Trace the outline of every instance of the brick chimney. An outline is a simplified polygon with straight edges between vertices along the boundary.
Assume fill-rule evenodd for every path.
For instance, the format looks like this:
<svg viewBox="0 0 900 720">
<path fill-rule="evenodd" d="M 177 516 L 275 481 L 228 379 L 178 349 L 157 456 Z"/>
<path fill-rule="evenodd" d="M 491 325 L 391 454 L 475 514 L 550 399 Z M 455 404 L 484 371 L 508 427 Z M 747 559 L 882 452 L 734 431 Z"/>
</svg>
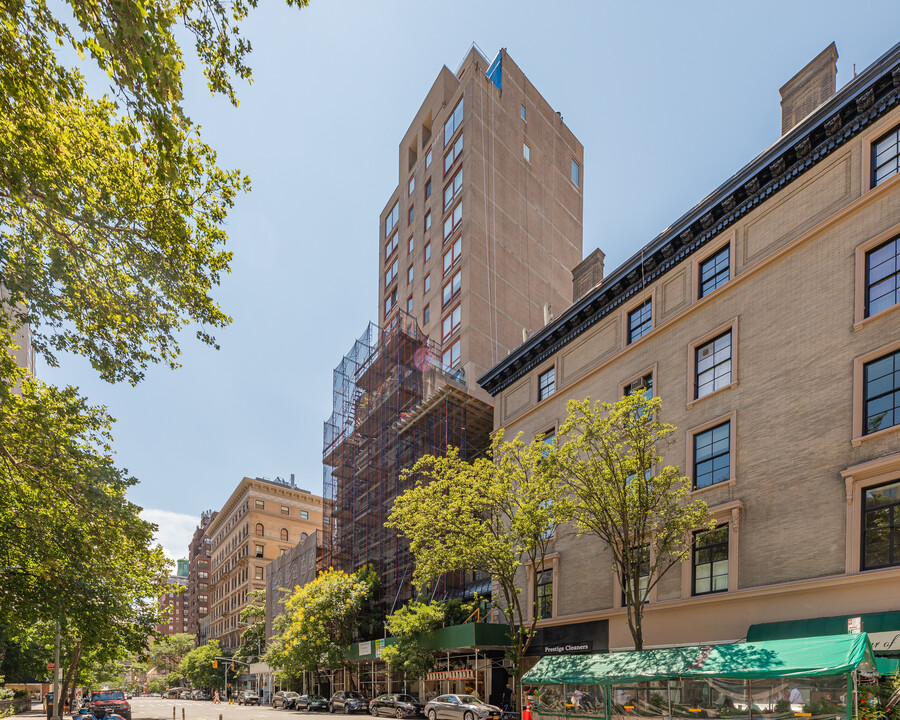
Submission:
<svg viewBox="0 0 900 720">
<path fill-rule="evenodd" d="M 786 134 L 815 109 L 836 93 L 836 63 L 838 55 L 834 41 L 833 42 L 785 84 L 780 89 L 782 113 L 782 135 Z"/>
<path fill-rule="evenodd" d="M 580 263 L 572 270 L 573 286 L 573 302 L 577 301 L 595 287 L 601 283 L 603 279 L 604 264 L 605 254 L 598 248 L 591 253 Z"/>
</svg>

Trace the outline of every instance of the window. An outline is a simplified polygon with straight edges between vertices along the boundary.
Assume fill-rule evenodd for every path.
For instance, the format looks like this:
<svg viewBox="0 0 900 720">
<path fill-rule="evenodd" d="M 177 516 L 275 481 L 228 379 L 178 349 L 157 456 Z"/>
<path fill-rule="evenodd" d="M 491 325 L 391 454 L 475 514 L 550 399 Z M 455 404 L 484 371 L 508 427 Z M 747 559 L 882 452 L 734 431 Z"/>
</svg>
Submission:
<svg viewBox="0 0 900 720">
<path fill-rule="evenodd" d="M 693 489 L 703 488 L 729 480 L 731 476 L 730 444 L 731 440 L 731 423 L 729 421 L 698 433 L 693 436 Z"/>
<path fill-rule="evenodd" d="M 423 325 L 427 325 L 430 321 L 430 305 L 426 305 L 423 311 Z"/>
<path fill-rule="evenodd" d="M 463 133 L 458 138 L 451 149 L 444 158 L 444 174 L 446 175 L 452 167 L 456 161 L 461 155 L 463 148 Z"/>
<path fill-rule="evenodd" d="M 409 295 L 407 302 L 406 312 L 409 314 L 413 314 L 413 297 Z"/>
<path fill-rule="evenodd" d="M 426 232 L 431 228 L 432 224 L 432 214 L 430 210 L 426 212 L 424 220 L 424 228 Z"/>
<path fill-rule="evenodd" d="M 459 202 L 455 207 L 450 215 L 444 220 L 443 239 L 446 241 L 459 226 L 462 220 L 462 202 Z"/>
<path fill-rule="evenodd" d="M 308 519 L 309 515 L 308 511 L 304 510 L 300 510 L 300 515 L 301 519 Z"/>
<path fill-rule="evenodd" d="M 727 591 L 728 587 L 728 525 L 724 524 L 708 531 L 699 531 L 694 534 L 693 565 L 693 595 L 699 595 Z"/>
<path fill-rule="evenodd" d="M 430 165 L 432 161 L 433 157 L 433 149 L 429 148 L 426 154 L 425 159 L 425 168 L 427 169 Z"/>
<path fill-rule="evenodd" d="M 900 564 L 900 482 L 893 482 L 888 484 L 865 489 L 862 528 L 862 569 L 872 569 Z"/>
<path fill-rule="evenodd" d="M 396 202 L 385 219 L 385 237 L 389 236 L 391 231 L 396 226 L 399 219 L 399 202 Z"/>
<path fill-rule="evenodd" d="M 424 251 L 424 261 L 426 262 L 430 260 L 431 254 L 431 245 L 430 241 L 425 244 Z M 430 211 L 426 216 L 426 222 L 430 222 Z"/>
<path fill-rule="evenodd" d="M 408 225 L 412 225 L 414 221 L 415 213 L 415 209 L 414 205 L 409 206 L 408 215 Z"/>
<path fill-rule="evenodd" d="M 458 363 L 460 359 L 461 342 L 458 338 L 449 349 L 445 350 L 442 356 L 442 362 L 444 366 L 453 368 Z"/>
<path fill-rule="evenodd" d="M 389 286 L 397 276 L 399 269 L 399 257 L 389 266 L 385 272 L 385 287 Z"/>
<path fill-rule="evenodd" d="M 730 278 L 730 244 L 726 246 L 708 258 L 699 263 L 699 283 L 698 298 L 704 297 L 714 290 L 728 282 Z"/>
<path fill-rule="evenodd" d="M 408 267 L 407 276 L 407 284 L 411 285 L 413 283 L 414 277 L 414 267 L 415 266 L 411 265 Z"/>
<path fill-rule="evenodd" d="M 446 340 L 455 332 L 459 329 L 461 320 L 461 305 L 457 305 L 443 320 L 442 327 L 442 340 Z"/>
<path fill-rule="evenodd" d="M 456 263 L 460 260 L 461 254 L 461 235 L 453 242 L 451 246 L 446 252 L 443 257 L 443 276 L 447 275 Z"/>
<path fill-rule="evenodd" d="M 262 567 L 255 567 L 255 579 L 258 580 L 263 580 L 264 578 L 264 568 Z"/>
<path fill-rule="evenodd" d="M 289 541 L 289 533 L 287 529 L 286 528 L 282 528 L 280 532 L 280 539 L 285 542 Z"/>
<path fill-rule="evenodd" d="M 552 395 L 555 391 L 555 366 L 538 375 L 538 401 L 542 400 Z"/>
<path fill-rule="evenodd" d="M 414 248 L 414 236 L 410 236 L 408 240 L 408 253 L 410 256 L 413 252 Z"/>
<path fill-rule="evenodd" d="M 303 532 L 300 535 L 300 539 L 301 541 L 307 538 L 308 537 L 307 533 Z"/>
<path fill-rule="evenodd" d="M 432 190 L 432 181 L 430 178 L 426 181 L 425 188 L 425 198 L 426 200 L 430 198 Z"/>
<path fill-rule="evenodd" d="M 426 294 L 430 290 L 431 282 L 430 277 L 430 273 L 428 273 L 425 277 L 423 283 L 423 290 Z"/>
<path fill-rule="evenodd" d="M 900 125 L 883 136 L 872 145 L 872 187 L 876 186 L 888 178 L 900 172 Z"/>
<path fill-rule="evenodd" d="M 462 179 L 463 181 L 462 169 L 460 169 L 453 177 L 451 181 L 447 185 L 444 190 L 443 210 L 446 211 L 461 192 L 462 188 Z"/>
<path fill-rule="evenodd" d="M 456 131 L 461 125 L 463 118 L 463 100 L 461 99 L 452 112 L 444 124 L 444 146 L 446 147 Z"/>
<path fill-rule="evenodd" d="M 553 570 L 541 570 L 537 576 L 536 601 L 538 617 L 542 619 L 552 618 L 553 596 Z"/>
<path fill-rule="evenodd" d="M 285 505 L 281 505 L 281 514 L 285 515 L 289 515 L 290 514 L 290 510 L 289 506 Z"/>
<path fill-rule="evenodd" d="M 624 396 L 628 396 L 641 390 L 645 390 L 646 397 L 653 397 L 653 373 L 650 372 L 627 383 L 624 387 Z"/>
<path fill-rule="evenodd" d="M 203 571 L 199 571 L 198 573 L 198 577 L 202 579 L 208 579 L 208 573 Z"/>
<path fill-rule="evenodd" d="M 523 142 L 522 153 L 523 151 L 523 157 L 526 161 L 530 163 L 531 159 L 531 150 L 528 144 Z"/>
<path fill-rule="evenodd" d="M 649 333 L 652 328 L 652 299 L 649 299 L 637 308 L 628 313 L 628 331 L 627 343 L 629 344 Z"/>
<path fill-rule="evenodd" d="M 265 501 L 259 499 L 255 499 L 254 504 L 256 509 L 265 509 Z"/>
<path fill-rule="evenodd" d="M 256 557 L 261 558 L 264 556 L 264 545 L 260 544 L 255 544 L 254 548 L 254 552 Z"/>
<path fill-rule="evenodd" d="M 699 399 L 715 391 L 731 384 L 732 380 L 732 333 L 730 330 L 695 349 L 695 360 L 696 366 L 695 379 L 695 398 Z"/>
<path fill-rule="evenodd" d="M 414 175 L 410 177 L 408 184 L 408 196 L 412 195 L 415 189 L 415 175 Z"/>
<path fill-rule="evenodd" d="M 457 271 L 450 281 L 443 287 L 442 296 L 442 307 L 445 307 L 454 298 L 458 295 L 461 289 L 461 271 Z"/>
<path fill-rule="evenodd" d="M 900 299 L 900 292 L 898 292 L 898 281 L 900 281 L 900 237 L 896 237 L 877 247 L 867 252 L 865 256 L 865 317 L 870 317 L 896 304 Z"/>
<path fill-rule="evenodd" d="M 388 259 L 398 247 L 398 233 L 394 233 L 389 239 L 385 246 L 385 259 Z"/>
<path fill-rule="evenodd" d="M 520 104 L 520 116 L 523 121 L 527 120 L 526 114 L 526 108 L 524 104 Z"/>
<path fill-rule="evenodd" d="M 636 567 L 638 579 L 638 585 L 637 590 L 639 599 L 646 596 L 649 582 L 650 566 L 650 548 L 649 544 L 642 545 L 644 546 L 632 548 L 632 562 Z M 631 578 L 623 578 L 622 586 L 623 590 L 623 605 L 627 605 L 627 598 L 631 591 Z"/>
<path fill-rule="evenodd" d="M 863 369 L 863 434 L 867 435 L 900 424 L 900 350 L 864 364 Z"/>
</svg>

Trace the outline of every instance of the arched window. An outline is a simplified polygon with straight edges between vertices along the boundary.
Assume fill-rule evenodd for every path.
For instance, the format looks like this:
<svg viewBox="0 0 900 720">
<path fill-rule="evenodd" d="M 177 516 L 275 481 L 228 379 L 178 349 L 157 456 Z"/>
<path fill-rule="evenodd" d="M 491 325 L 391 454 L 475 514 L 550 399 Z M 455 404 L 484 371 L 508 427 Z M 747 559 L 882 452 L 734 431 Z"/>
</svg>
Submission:
<svg viewBox="0 0 900 720">
<path fill-rule="evenodd" d="M 302 540 L 306 539 L 308 533 L 302 532 L 300 536 L 300 538 L 301 542 Z"/>
<path fill-rule="evenodd" d="M 288 541 L 289 537 L 288 531 L 286 528 L 282 528 L 281 531 L 281 540 L 284 541 Z"/>
<path fill-rule="evenodd" d="M 257 523 L 256 526 L 256 535 L 259 537 L 264 537 L 264 527 L 262 523 Z"/>
</svg>

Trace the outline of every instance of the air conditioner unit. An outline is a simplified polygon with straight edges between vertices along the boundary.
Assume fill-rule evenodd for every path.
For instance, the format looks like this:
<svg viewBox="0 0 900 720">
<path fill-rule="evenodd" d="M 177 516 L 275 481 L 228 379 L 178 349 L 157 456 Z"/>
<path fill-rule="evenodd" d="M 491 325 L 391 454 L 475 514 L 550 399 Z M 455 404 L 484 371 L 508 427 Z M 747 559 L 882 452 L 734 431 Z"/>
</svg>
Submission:
<svg viewBox="0 0 900 720">
<path fill-rule="evenodd" d="M 644 377 L 642 377 L 633 381 L 632 381 L 629 388 L 631 393 L 634 393 L 642 389 L 646 389 L 647 387 L 646 381 Z"/>
</svg>

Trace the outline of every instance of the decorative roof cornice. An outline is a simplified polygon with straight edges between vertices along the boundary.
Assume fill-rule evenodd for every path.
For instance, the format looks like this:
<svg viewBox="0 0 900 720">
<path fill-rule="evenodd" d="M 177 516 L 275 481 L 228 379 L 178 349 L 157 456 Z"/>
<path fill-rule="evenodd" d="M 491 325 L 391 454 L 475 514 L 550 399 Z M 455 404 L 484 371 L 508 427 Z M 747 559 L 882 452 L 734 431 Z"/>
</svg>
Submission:
<svg viewBox="0 0 900 720">
<path fill-rule="evenodd" d="M 651 284 L 758 206 L 771 198 L 900 103 L 900 47 L 898 43 L 790 131 L 614 271 L 596 288 L 574 303 L 477 380 L 484 389 L 495 395 L 532 370 L 606 316 L 632 296 Z"/>
</svg>

